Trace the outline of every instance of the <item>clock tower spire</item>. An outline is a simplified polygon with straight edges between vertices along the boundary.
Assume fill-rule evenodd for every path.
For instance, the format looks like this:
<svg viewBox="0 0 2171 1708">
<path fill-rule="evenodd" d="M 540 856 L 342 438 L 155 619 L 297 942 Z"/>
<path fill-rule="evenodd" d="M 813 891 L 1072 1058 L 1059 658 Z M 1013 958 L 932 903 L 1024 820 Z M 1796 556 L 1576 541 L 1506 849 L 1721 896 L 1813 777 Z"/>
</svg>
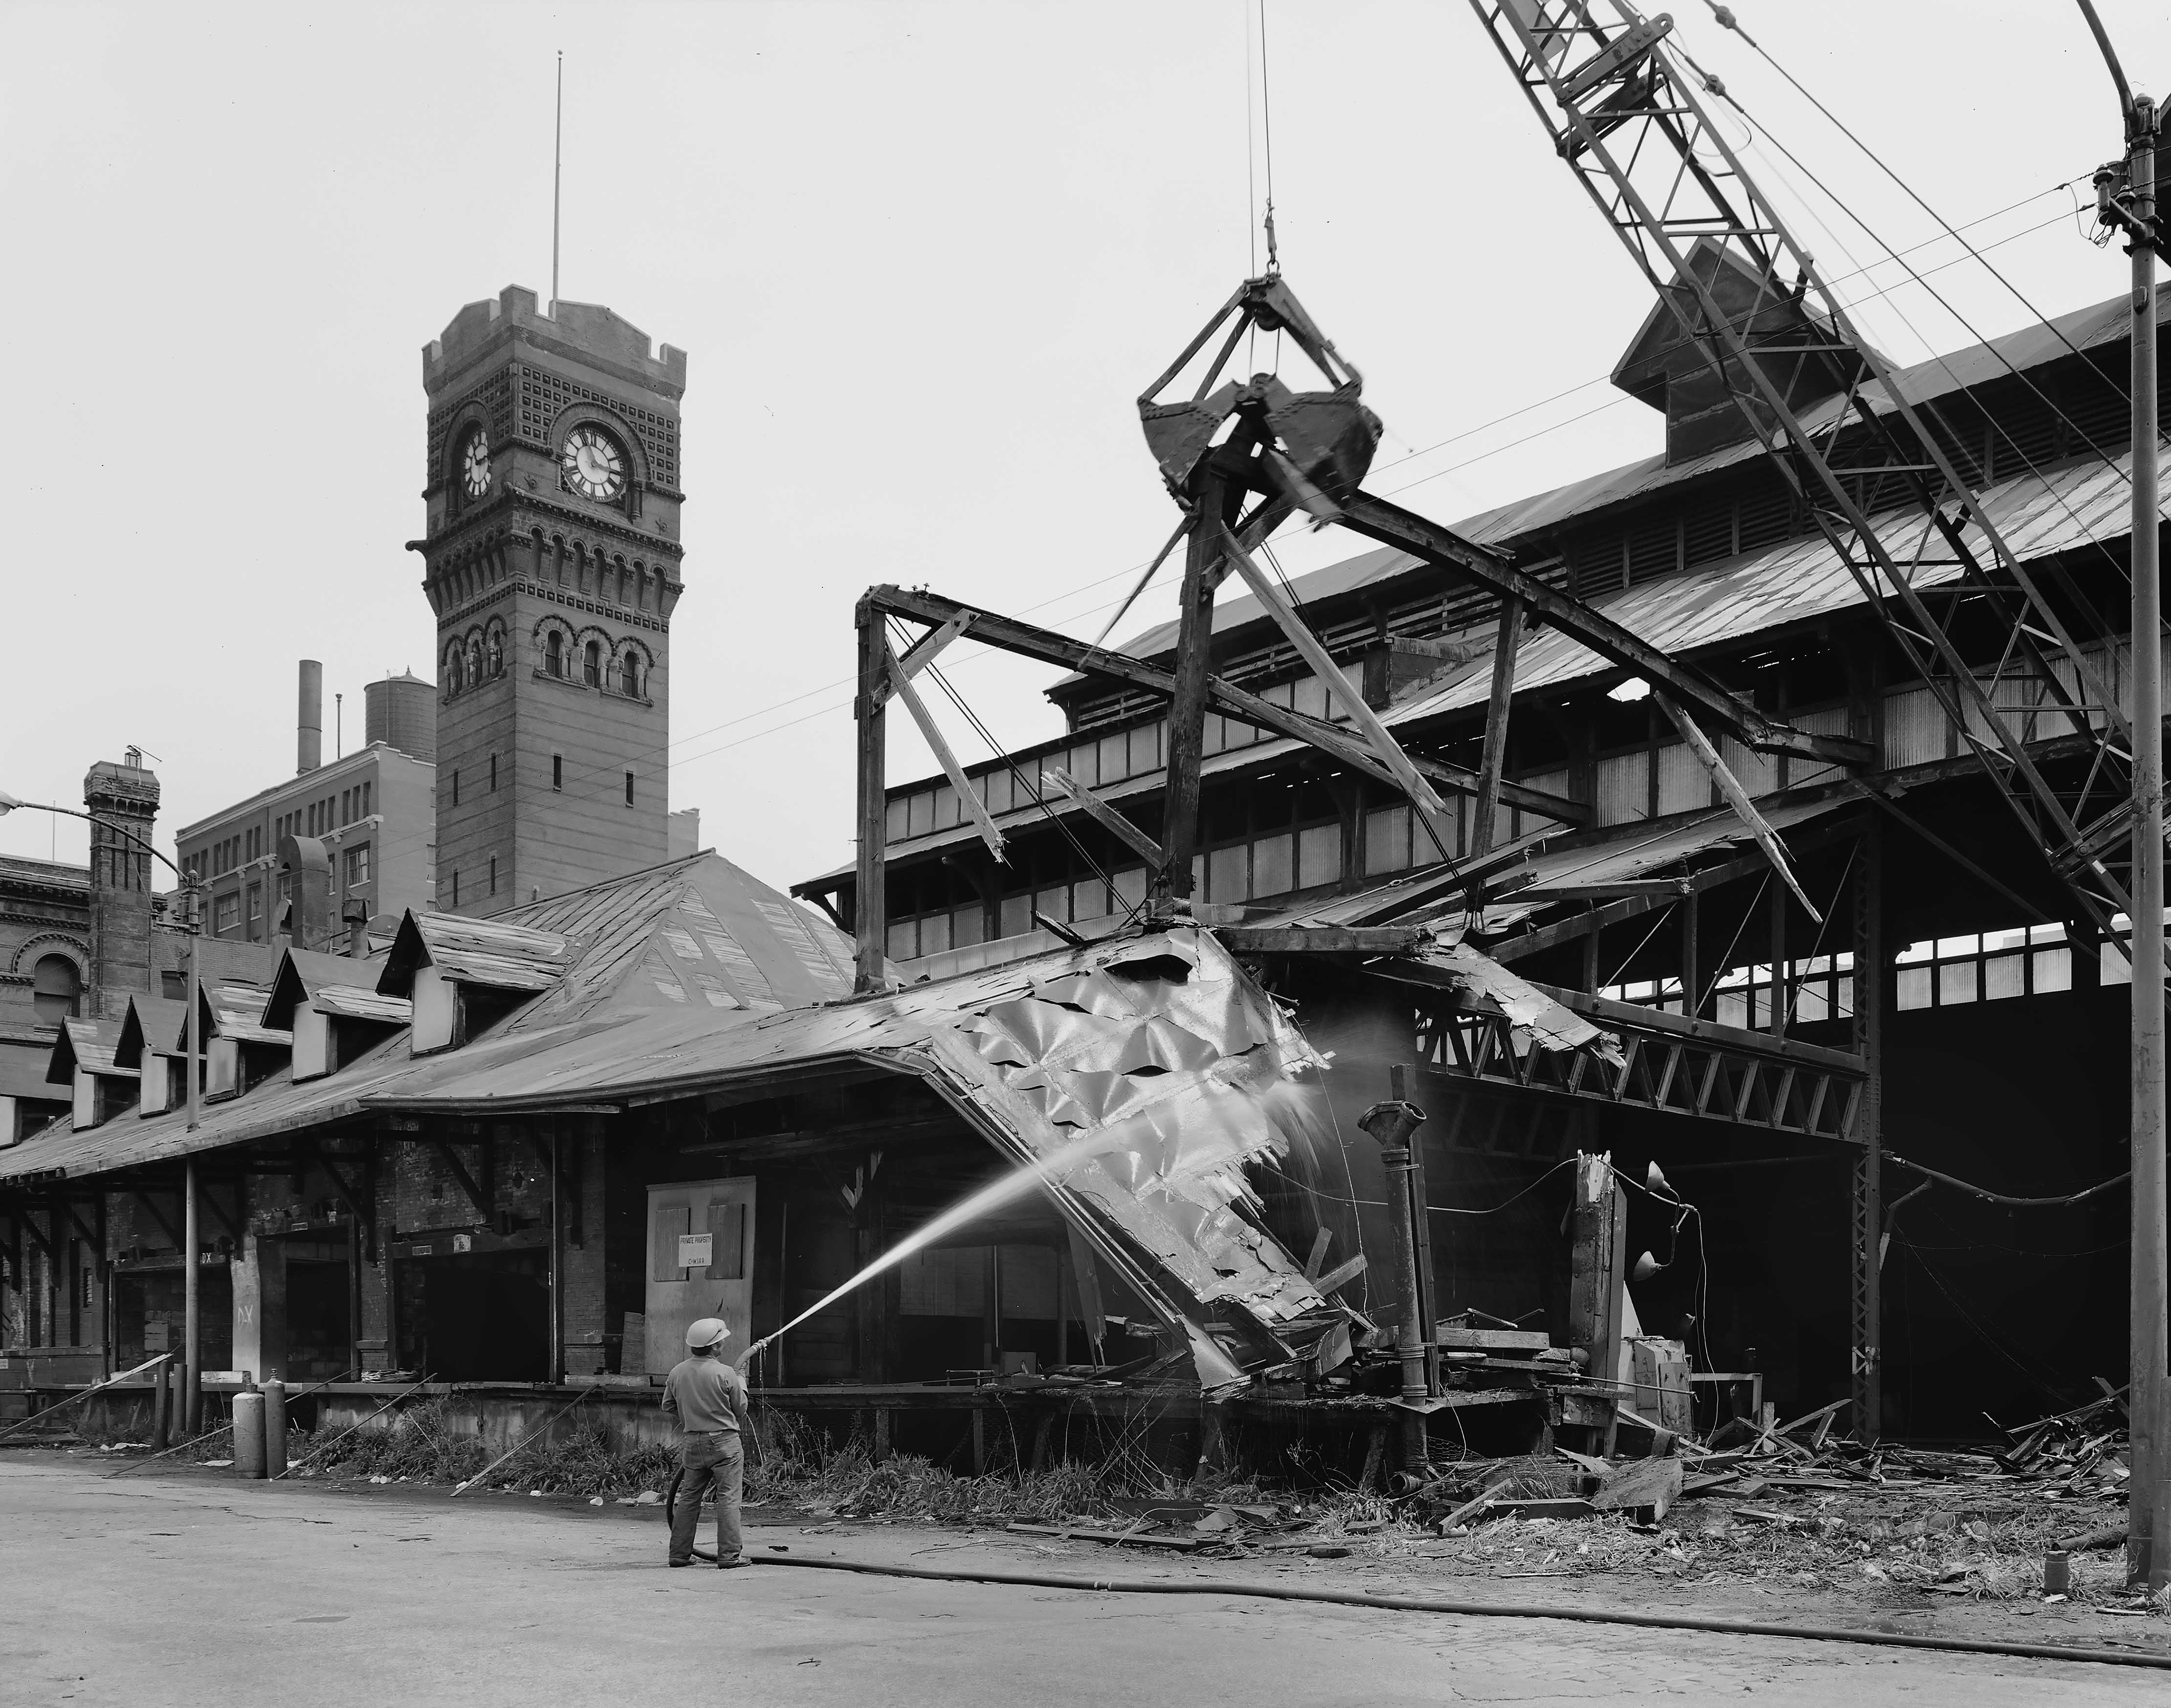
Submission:
<svg viewBox="0 0 2171 1708">
<path fill-rule="evenodd" d="M 685 385 L 686 354 L 667 345 L 652 356 L 647 336 L 606 307 L 560 302 L 545 316 L 533 292 L 517 286 L 464 308 L 422 353 L 428 415 L 426 538 L 415 542 L 439 634 L 436 905 L 480 916 L 659 863 L 667 857 L 668 625 L 680 592 L 679 404 Z"/>
</svg>

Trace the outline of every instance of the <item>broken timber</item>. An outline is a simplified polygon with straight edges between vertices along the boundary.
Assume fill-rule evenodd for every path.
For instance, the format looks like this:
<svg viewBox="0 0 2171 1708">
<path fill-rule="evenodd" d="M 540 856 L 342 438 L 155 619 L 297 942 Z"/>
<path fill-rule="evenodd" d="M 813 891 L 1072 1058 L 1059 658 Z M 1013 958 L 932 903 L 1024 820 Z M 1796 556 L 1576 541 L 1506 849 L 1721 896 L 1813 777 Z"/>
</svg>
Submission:
<svg viewBox="0 0 2171 1708">
<path fill-rule="evenodd" d="M 938 595 L 883 585 L 866 596 L 871 609 L 941 627 L 962 616 L 973 639 L 981 644 L 1085 673 L 1107 677 L 1166 698 L 1173 698 L 1177 685 L 1175 673 L 1126 654 L 1096 646 Z M 1254 726 L 1314 746 L 1389 787 L 1400 787 L 1393 775 L 1354 731 L 1268 701 L 1211 674 L 1206 686 L 1214 709 Z M 1501 801 L 1567 824 L 1587 823 L 1592 813 L 1591 805 L 1504 780 Z M 1411 764 L 1434 784 L 1473 795 L 1481 779 L 1470 768 L 1412 754 Z"/>
</svg>

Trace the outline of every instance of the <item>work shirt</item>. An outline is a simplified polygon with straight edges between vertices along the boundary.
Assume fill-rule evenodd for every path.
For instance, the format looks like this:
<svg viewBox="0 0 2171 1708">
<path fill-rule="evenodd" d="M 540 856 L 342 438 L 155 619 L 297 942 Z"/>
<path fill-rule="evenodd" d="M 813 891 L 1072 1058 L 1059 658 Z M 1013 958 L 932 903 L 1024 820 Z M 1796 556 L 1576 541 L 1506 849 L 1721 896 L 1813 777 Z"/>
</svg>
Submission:
<svg viewBox="0 0 2171 1708">
<path fill-rule="evenodd" d="M 689 1434 L 739 1431 L 738 1415 L 747 1401 L 743 1379 L 727 1360 L 715 1357 L 689 1357 L 673 1368 L 666 1380 L 662 1404 L 666 1412 L 678 1417 L 682 1431 Z"/>
</svg>

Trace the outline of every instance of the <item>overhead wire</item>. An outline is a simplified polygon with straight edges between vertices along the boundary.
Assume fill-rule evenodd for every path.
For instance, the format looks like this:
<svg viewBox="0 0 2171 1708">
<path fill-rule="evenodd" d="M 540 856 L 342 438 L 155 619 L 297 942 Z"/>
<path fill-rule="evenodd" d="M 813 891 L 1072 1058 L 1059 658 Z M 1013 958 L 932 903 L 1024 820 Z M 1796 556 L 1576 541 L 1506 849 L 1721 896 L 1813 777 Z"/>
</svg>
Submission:
<svg viewBox="0 0 2171 1708">
<path fill-rule="evenodd" d="M 2097 446 L 2084 429 L 1940 292 L 1895 249 L 1851 203 L 1838 195 L 1763 120 L 1753 119 L 1741 102 L 1720 87 L 1721 96 L 1825 196 L 1839 212 L 1904 269 L 1911 281 L 1920 286 L 1977 341 L 1979 346 L 2028 390 L 2115 478 L 2131 485 L 2131 476 L 2110 453 Z M 1722 27 L 1732 29 L 1882 172 L 1937 222 L 1945 235 L 1961 244 L 1967 254 L 1949 265 L 1972 259 L 2004 286 L 2071 354 L 2079 358 L 2122 401 L 2128 396 L 2116 381 L 2085 359 L 2084 354 L 1993 265 L 1873 150 L 1740 28 L 1731 14 L 1708 0 Z M 2115 573 L 2128 580 L 2131 573 L 2077 515 L 2068 500 L 2010 433 L 2004 435 L 2004 442 Z M 1928 359 L 1964 394 L 1967 388 L 1945 356 L 1919 332 L 1896 302 L 1890 305 L 1893 313 L 1931 355 Z M 1940 429 L 1948 442 L 1958 447 L 1965 443 L 1936 401 L 1927 399 L 1916 406 Z M 2101 616 L 2077 589 L 2073 592 L 2088 618 L 2099 630 L 2104 626 Z M 1836 245 L 1847 255 L 1846 245 L 1826 227 Z M 1796 190 L 1796 196 L 1806 211 L 1809 201 Z M 1860 266 L 1850 254 L 1849 265 Z M 1785 179 L 1774 167 L 1774 176 Z"/>
</svg>

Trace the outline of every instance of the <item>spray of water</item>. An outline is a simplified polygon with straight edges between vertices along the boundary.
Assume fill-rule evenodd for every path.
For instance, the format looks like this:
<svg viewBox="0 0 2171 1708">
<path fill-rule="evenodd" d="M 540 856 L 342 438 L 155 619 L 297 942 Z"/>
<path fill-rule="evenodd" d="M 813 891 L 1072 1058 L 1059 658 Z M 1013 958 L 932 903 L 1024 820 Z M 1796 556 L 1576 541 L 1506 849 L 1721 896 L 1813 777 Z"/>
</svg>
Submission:
<svg viewBox="0 0 2171 1708">
<path fill-rule="evenodd" d="M 1122 1143 L 1121 1137 L 1105 1129 L 1086 1135 L 980 1189 L 913 1232 L 788 1323 L 748 1346 L 738 1361 L 742 1366 L 767 1347 L 871 1279 L 990 1211 L 1041 1186 L 1061 1179 L 1082 1163 Z"/>
</svg>

